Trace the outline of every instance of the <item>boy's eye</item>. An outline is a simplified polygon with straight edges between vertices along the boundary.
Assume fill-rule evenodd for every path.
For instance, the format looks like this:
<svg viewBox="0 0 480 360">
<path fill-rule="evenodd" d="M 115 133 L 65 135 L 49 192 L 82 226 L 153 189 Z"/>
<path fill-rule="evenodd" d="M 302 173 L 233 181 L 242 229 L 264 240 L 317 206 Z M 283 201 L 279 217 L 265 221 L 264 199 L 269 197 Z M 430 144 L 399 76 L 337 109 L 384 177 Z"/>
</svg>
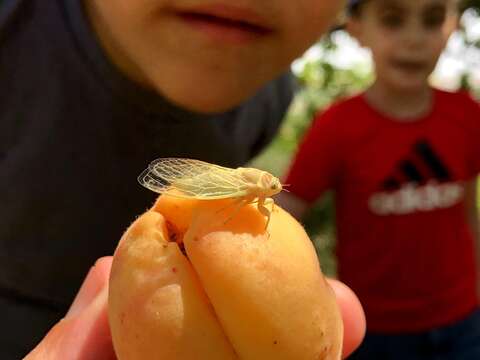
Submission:
<svg viewBox="0 0 480 360">
<path fill-rule="evenodd" d="M 435 29 L 441 27 L 445 21 L 446 17 L 446 9 L 444 8 L 438 8 L 434 9 L 430 9 L 430 10 L 425 12 L 423 16 L 422 22 L 424 27 L 427 29 Z"/>
<path fill-rule="evenodd" d="M 390 13 L 386 13 L 381 15 L 380 20 L 381 24 L 385 27 L 391 29 L 395 29 L 399 28 L 403 25 L 404 21 L 404 19 L 402 15 L 397 13 L 392 12 Z"/>
</svg>

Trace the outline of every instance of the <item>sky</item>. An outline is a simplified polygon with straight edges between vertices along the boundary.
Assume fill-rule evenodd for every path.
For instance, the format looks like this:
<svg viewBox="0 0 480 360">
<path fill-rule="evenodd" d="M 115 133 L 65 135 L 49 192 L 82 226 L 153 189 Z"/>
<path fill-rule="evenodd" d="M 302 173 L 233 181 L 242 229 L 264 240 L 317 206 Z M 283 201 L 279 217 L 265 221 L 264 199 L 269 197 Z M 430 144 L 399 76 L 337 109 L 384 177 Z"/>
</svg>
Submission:
<svg viewBox="0 0 480 360">
<path fill-rule="evenodd" d="M 454 90 L 458 87 L 460 78 L 465 71 L 469 71 L 472 84 L 475 88 L 480 88 L 480 49 L 468 51 L 464 46 L 460 34 L 456 33 L 451 37 L 447 47 L 441 57 L 437 67 L 431 78 L 432 84 L 441 88 Z M 371 59 L 369 51 L 360 47 L 357 42 L 344 32 L 340 31 L 333 34 L 335 42 L 338 44 L 338 49 L 328 56 L 329 61 L 339 67 L 347 68 L 356 67 L 364 68 L 367 72 L 372 66 Z M 471 13 L 467 12 L 462 19 L 463 24 L 467 30 L 467 39 L 474 40 L 480 41 L 480 19 Z M 317 58 L 323 55 L 322 49 L 318 46 L 314 46 L 307 51 L 303 57 L 296 62 L 293 67 L 294 71 L 302 67 L 302 64 L 306 61 Z"/>
</svg>

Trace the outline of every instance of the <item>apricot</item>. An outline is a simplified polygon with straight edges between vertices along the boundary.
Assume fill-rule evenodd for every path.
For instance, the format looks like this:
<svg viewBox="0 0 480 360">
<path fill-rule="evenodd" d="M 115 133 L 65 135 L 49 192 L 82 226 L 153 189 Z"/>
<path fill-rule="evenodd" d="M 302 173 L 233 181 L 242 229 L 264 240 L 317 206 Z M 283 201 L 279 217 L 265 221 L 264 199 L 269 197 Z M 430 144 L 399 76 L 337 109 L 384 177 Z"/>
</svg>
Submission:
<svg viewBox="0 0 480 360">
<path fill-rule="evenodd" d="M 266 230 L 266 220 L 254 204 L 239 207 L 233 200 L 192 200 L 169 196 L 161 196 L 152 208 L 136 220 L 124 234 L 114 255 L 109 290 L 109 318 L 115 350 L 119 360 L 152 359 L 166 360 L 289 359 L 340 359 L 343 333 L 342 322 L 333 292 L 324 279 L 312 244 L 301 225 L 280 207 L 275 206 Z"/>
</svg>

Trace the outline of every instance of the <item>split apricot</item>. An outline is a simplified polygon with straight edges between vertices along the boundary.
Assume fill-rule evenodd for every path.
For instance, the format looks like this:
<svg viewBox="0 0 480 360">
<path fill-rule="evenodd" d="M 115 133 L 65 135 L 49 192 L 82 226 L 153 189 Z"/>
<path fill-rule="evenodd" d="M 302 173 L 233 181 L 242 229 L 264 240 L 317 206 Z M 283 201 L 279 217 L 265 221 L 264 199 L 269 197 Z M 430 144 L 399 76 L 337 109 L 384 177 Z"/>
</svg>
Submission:
<svg viewBox="0 0 480 360">
<path fill-rule="evenodd" d="M 109 317 L 115 350 L 119 360 L 154 359 L 166 360 L 289 359 L 340 359 L 343 329 L 334 294 L 324 279 L 313 246 L 301 225 L 280 207 L 275 206 L 265 231 L 265 218 L 254 204 L 238 208 L 233 200 L 193 200 L 161 195 L 152 208 L 136 220 L 124 234 L 114 255 L 109 292 Z"/>
</svg>

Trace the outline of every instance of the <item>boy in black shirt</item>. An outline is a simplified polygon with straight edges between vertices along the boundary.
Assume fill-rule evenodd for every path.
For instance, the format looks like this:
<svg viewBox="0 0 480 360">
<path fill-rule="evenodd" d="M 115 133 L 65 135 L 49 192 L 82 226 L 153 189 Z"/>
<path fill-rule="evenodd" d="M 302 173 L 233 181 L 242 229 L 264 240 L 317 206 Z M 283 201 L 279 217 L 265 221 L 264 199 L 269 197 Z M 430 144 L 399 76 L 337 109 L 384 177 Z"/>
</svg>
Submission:
<svg viewBox="0 0 480 360">
<path fill-rule="evenodd" d="M 290 75 L 280 75 L 295 57 L 308 47 L 333 20 L 343 2 L 307 0 L 246 1 L 170 0 L 137 0 L 121 1 L 91 0 L 3 0 L 0 4 L 0 202 L 0 305 L 2 312 L 0 347 L 3 359 L 15 359 L 25 354 L 54 322 L 63 315 L 89 266 L 101 255 L 111 254 L 125 227 L 153 201 L 154 195 L 136 184 L 136 177 L 152 158 L 170 156 L 196 158 L 232 167 L 245 163 L 271 139 L 291 99 Z"/>
</svg>

